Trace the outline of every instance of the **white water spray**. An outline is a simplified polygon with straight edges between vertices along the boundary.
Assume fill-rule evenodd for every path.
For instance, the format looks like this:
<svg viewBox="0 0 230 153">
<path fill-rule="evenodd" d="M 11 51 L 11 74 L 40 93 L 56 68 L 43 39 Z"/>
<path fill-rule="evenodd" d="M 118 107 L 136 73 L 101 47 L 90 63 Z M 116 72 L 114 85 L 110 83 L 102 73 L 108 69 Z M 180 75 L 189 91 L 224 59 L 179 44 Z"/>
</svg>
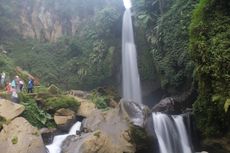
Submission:
<svg viewBox="0 0 230 153">
<path fill-rule="evenodd" d="M 68 136 L 72 135 L 76 135 L 76 131 L 80 131 L 81 123 L 82 122 L 76 122 L 71 128 L 68 134 L 60 135 L 55 136 L 53 140 L 53 143 L 49 145 L 46 146 L 47 150 L 48 148 L 49 153 L 60 153 L 61 151 L 61 146 L 63 142 Z"/>
<path fill-rule="evenodd" d="M 124 4 L 126 8 L 123 18 L 122 37 L 122 61 L 123 87 L 123 96 L 124 100 L 131 101 L 138 103 L 142 103 L 141 93 L 140 80 L 137 63 L 136 47 L 134 41 L 133 27 L 132 23 L 131 12 L 130 7 L 131 9 L 131 4 L 130 0 L 124 0 Z"/>
</svg>

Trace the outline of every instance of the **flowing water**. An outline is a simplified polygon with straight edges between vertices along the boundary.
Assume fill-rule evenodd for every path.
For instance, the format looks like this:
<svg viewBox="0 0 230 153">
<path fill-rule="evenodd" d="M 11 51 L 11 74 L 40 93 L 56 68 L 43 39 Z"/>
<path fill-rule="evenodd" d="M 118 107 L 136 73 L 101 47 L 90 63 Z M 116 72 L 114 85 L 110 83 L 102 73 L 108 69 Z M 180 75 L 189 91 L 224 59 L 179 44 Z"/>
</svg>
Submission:
<svg viewBox="0 0 230 153">
<path fill-rule="evenodd" d="M 137 103 L 141 103 L 142 101 L 141 94 L 140 79 L 138 71 L 137 61 L 136 48 L 134 41 L 133 27 L 132 23 L 131 12 L 130 7 L 131 9 L 131 4 L 129 0 L 124 0 L 124 4 L 126 8 L 123 18 L 122 37 L 122 64 L 123 92 L 123 99 L 125 100 L 132 101 Z"/>
<path fill-rule="evenodd" d="M 154 113 L 152 114 L 153 120 L 154 128 L 158 142 L 159 148 L 159 153 L 193 153 L 193 152 L 190 140 L 189 141 L 188 133 L 185 126 L 183 116 L 181 115 L 168 116 L 168 115 L 160 113 Z"/>
<path fill-rule="evenodd" d="M 72 135 L 76 135 L 76 131 L 80 131 L 81 123 L 82 122 L 76 122 L 71 128 L 68 134 L 58 135 L 54 137 L 53 142 L 52 144 L 46 146 L 47 150 L 48 148 L 49 153 L 60 153 L 61 151 L 61 146 L 63 142 L 68 136 Z"/>
</svg>

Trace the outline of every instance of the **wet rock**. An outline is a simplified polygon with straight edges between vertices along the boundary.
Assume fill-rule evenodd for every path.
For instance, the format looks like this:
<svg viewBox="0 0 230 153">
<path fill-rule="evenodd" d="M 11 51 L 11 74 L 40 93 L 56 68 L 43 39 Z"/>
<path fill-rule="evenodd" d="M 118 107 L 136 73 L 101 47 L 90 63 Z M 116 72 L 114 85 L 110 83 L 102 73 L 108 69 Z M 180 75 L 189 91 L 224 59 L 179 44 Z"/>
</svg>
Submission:
<svg viewBox="0 0 230 153">
<path fill-rule="evenodd" d="M 0 116 L 7 120 L 11 120 L 20 115 L 25 109 L 26 108 L 22 105 L 14 103 L 10 101 L 4 99 L 0 99 Z"/>
<path fill-rule="evenodd" d="M 37 128 L 33 127 L 30 123 L 23 118 L 21 117 L 19 117 L 10 122 L 8 125 L 4 125 L 3 129 L 0 134 L 0 149 L 2 153 L 45 153 L 45 147 L 42 140 L 40 133 Z"/>
<path fill-rule="evenodd" d="M 145 106 L 141 104 L 133 103 L 135 102 L 121 100 L 120 106 L 123 114 L 126 115 L 133 124 L 140 127 L 144 127 L 144 122 L 146 118 L 148 115 L 149 111 L 148 107 Z"/>
<path fill-rule="evenodd" d="M 69 128 L 72 126 L 75 121 L 76 117 L 75 116 L 75 112 L 72 111 L 72 110 L 61 108 L 63 109 L 59 109 L 54 115 L 54 120 L 57 125 L 58 128 L 64 131 L 68 132 Z"/>
<path fill-rule="evenodd" d="M 209 153 L 229 153 L 230 151 L 230 141 L 228 137 L 223 137 L 221 138 L 215 138 L 217 139 L 211 138 L 207 139 L 202 142 L 201 146 L 202 150 L 204 150 L 208 152 Z"/>
<path fill-rule="evenodd" d="M 161 112 L 165 113 L 172 114 L 176 112 L 178 113 L 180 112 L 180 108 L 179 111 L 176 107 L 174 99 L 170 97 L 168 97 L 163 99 L 158 103 L 158 104 L 153 107 L 151 111 L 154 112 Z"/>
<path fill-rule="evenodd" d="M 43 128 L 39 130 L 43 139 L 43 140 L 46 145 L 52 143 L 54 136 L 59 134 L 61 132 L 59 131 L 55 128 Z"/>
</svg>

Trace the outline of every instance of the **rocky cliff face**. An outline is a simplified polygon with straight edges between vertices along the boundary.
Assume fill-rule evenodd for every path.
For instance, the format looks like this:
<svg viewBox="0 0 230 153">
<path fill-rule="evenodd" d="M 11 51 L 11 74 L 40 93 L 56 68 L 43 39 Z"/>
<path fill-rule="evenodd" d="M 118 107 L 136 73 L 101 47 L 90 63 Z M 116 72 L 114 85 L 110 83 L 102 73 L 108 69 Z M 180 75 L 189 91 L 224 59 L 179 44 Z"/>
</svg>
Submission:
<svg viewBox="0 0 230 153">
<path fill-rule="evenodd" d="M 57 2 L 55 2 L 50 6 L 46 4 L 48 3 L 42 0 L 37 0 L 31 1 L 27 0 L 19 3 L 22 3 L 17 5 L 15 2 L 15 5 L 19 11 L 17 15 L 19 20 L 19 24 L 15 26 L 15 27 L 20 35 L 21 34 L 24 38 L 29 38 L 38 39 L 44 41 L 50 41 L 52 42 L 65 35 L 72 36 L 73 36 L 78 28 L 79 24 L 81 21 L 80 17 L 76 15 L 63 17 L 63 14 L 60 13 L 56 7 L 58 6 Z"/>
</svg>

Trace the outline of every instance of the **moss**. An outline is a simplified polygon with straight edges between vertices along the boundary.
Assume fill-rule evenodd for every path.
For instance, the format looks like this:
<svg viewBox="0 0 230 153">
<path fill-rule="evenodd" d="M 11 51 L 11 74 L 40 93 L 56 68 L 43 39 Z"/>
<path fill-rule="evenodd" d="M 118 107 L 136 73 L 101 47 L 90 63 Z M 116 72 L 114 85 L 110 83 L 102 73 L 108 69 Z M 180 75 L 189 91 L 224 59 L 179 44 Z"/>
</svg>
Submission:
<svg viewBox="0 0 230 153">
<path fill-rule="evenodd" d="M 99 138 L 101 133 L 100 131 L 96 132 L 94 134 L 95 137 Z"/>
<path fill-rule="evenodd" d="M 76 112 L 78 108 L 80 105 L 80 104 L 77 100 L 72 97 L 66 96 L 57 96 L 59 97 L 54 97 L 48 98 L 44 105 L 44 109 L 52 113 L 54 113 L 59 109 L 64 108 L 68 108 Z"/>
<path fill-rule="evenodd" d="M 150 153 L 150 152 L 152 148 L 150 147 L 153 147 L 151 143 L 150 139 L 147 134 L 145 130 L 142 128 L 137 126 L 131 125 L 130 130 L 131 128 L 131 135 L 130 133 L 131 139 L 131 143 L 135 144 L 136 148 L 136 153 Z"/>
<path fill-rule="evenodd" d="M 207 0 L 201 0 L 196 8 L 193 13 L 192 22 L 190 26 L 190 54 L 196 65 L 195 74 L 196 79 L 198 82 L 198 86 L 199 96 L 197 100 L 194 105 L 194 110 L 195 114 L 198 124 L 198 126 L 205 136 L 220 136 L 228 132 L 228 128 L 230 124 L 230 112 L 223 106 L 227 106 L 226 102 L 230 97 L 230 59 L 230 29 L 230 3 L 226 0 L 222 1 L 214 0 L 209 1 Z"/>
<path fill-rule="evenodd" d="M 11 139 L 12 144 L 17 144 L 18 142 L 18 138 L 19 137 L 15 136 Z"/>
<path fill-rule="evenodd" d="M 6 122 L 5 118 L 4 118 L 0 116 L 0 132 L 2 128 L 4 123 L 6 123 Z"/>
</svg>

